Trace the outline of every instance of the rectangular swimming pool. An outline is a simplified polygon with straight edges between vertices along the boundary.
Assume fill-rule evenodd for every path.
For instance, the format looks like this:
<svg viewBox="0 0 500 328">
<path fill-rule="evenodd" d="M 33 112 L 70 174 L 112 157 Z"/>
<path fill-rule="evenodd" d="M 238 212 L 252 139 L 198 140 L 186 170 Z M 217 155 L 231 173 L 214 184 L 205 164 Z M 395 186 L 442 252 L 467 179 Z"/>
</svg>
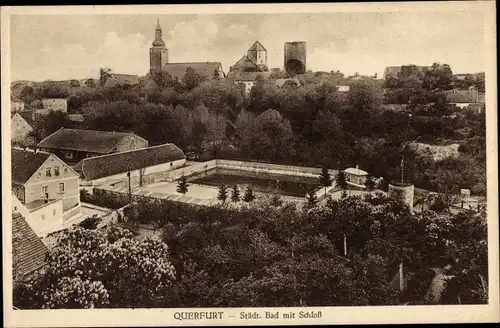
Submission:
<svg viewBox="0 0 500 328">
<path fill-rule="evenodd" d="M 277 193 L 283 195 L 298 197 L 304 197 L 306 193 L 319 187 L 318 179 L 311 177 L 307 177 L 287 175 L 263 173 L 259 173 L 241 170 L 233 170 L 216 168 L 189 178 L 190 182 L 203 185 L 215 186 L 219 186 L 223 184 L 230 188 L 234 185 L 238 185 L 242 193 L 246 187 L 250 186 L 254 191 L 268 193 Z"/>
</svg>

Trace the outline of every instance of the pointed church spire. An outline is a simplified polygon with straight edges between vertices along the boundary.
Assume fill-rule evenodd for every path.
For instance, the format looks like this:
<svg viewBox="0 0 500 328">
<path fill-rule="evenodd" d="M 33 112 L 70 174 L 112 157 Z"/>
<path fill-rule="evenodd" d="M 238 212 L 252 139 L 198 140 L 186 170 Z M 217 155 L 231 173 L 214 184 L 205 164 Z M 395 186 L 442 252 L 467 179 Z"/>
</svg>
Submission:
<svg viewBox="0 0 500 328">
<path fill-rule="evenodd" d="M 162 29 L 159 23 L 159 19 L 157 17 L 157 25 L 155 29 L 155 39 L 152 45 L 155 47 L 165 47 L 165 44 L 163 40 L 162 39 Z"/>
</svg>

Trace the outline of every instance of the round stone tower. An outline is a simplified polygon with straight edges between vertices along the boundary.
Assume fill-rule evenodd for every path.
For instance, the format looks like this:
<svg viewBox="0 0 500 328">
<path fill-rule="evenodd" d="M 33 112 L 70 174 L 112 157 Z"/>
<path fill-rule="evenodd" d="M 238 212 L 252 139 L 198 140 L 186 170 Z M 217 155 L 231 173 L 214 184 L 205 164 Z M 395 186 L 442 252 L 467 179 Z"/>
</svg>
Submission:
<svg viewBox="0 0 500 328">
<path fill-rule="evenodd" d="M 390 181 L 388 189 L 388 197 L 397 200 L 401 201 L 405 203 L 409 206 L 410 210 L 413 211 L 414 189 L 414 185 L 410 183 L 398 181 Z"/>
<path fill-rule="evenodd" d="M 284 67 L 287 72 L 292 76 L 305 73 L 306 69 L 306 42 L 302 41 L 296 41 L 292 42 L 286 42 L 284 46 Z"/>
</svg>

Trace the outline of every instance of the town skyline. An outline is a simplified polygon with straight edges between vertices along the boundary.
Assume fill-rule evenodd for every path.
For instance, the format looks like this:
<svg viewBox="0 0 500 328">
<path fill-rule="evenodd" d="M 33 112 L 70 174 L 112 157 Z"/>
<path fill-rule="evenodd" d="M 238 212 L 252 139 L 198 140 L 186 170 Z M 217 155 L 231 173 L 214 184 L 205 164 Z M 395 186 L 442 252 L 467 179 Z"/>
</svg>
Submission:
<svg viewBox="0 0 500 328">
<path fill-rule="evenodd" d="M 29 80 L 34 81 L 97 78 L 99 74 L 99 67 L 107 67 L 118 73 L 145 75 L 149 70 L 149 48 L 154 38 L 154 29 L 158 18 L 163 31 L 163 37 L 169 52 L 169 62 L 197 62 L 216 61 L 221 62 L 225 73 L 238 60 L 255 41 L 260 41 L 268 51 L 268 68 L 283 68 L 283 44 L 288 41 L 307 41 L 307 69 L 314 71 L 339 71 L 347 75 L 381 75 L 386 66 L 397 66 L 409 64 L 430 65 L 434 62 L 448 63 L 455 73 L 473 73 L 484 71 L 484 30 L 482 12 L 462 12 L 346 13 L 301 14 L 285 14 L 165 15 L 119 15 L 109 16 L 97 15 L 63 16 L 11 16 L 11 80 Z"/>
</svg>

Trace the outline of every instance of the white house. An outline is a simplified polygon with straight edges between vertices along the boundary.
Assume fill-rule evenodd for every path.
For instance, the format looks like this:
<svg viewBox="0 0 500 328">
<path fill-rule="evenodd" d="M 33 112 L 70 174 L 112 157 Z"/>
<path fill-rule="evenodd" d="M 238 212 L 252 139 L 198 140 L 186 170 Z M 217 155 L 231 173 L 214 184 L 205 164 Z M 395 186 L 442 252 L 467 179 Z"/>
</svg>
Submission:
<svg viewBox="0 0 500 328">
<path fill-rule="evenodd" d="M 364 188 L 365 186 L 366 179 L 368 175 L 366 171 L 359 169 L 358 165 L 354 168 L 348 168 L 344 170 L 344 171 L 346 178 L 347 183 L 354 186 Z"/>
<path fill-rule="evenodd" d="M 50 111 L 57 111 L 67 112 L 67 100 L 62 98 L 45 98 L 47 99 L 42 99 L 43 110 L 44 109 Z"/>
<path fill-rule="evenodd" d="M 38 235 L 42 236 L 54 231 L 61 230 L 65 224 L 81 216 L 81 209 L 79 193 L 78 174 L 69 166 L 53 154 L 41 151 L 36 151 L 12 148 L 11 154 L 12 190 L 12 200 L 13 211 L 19 212 Z"/>
</svg>

